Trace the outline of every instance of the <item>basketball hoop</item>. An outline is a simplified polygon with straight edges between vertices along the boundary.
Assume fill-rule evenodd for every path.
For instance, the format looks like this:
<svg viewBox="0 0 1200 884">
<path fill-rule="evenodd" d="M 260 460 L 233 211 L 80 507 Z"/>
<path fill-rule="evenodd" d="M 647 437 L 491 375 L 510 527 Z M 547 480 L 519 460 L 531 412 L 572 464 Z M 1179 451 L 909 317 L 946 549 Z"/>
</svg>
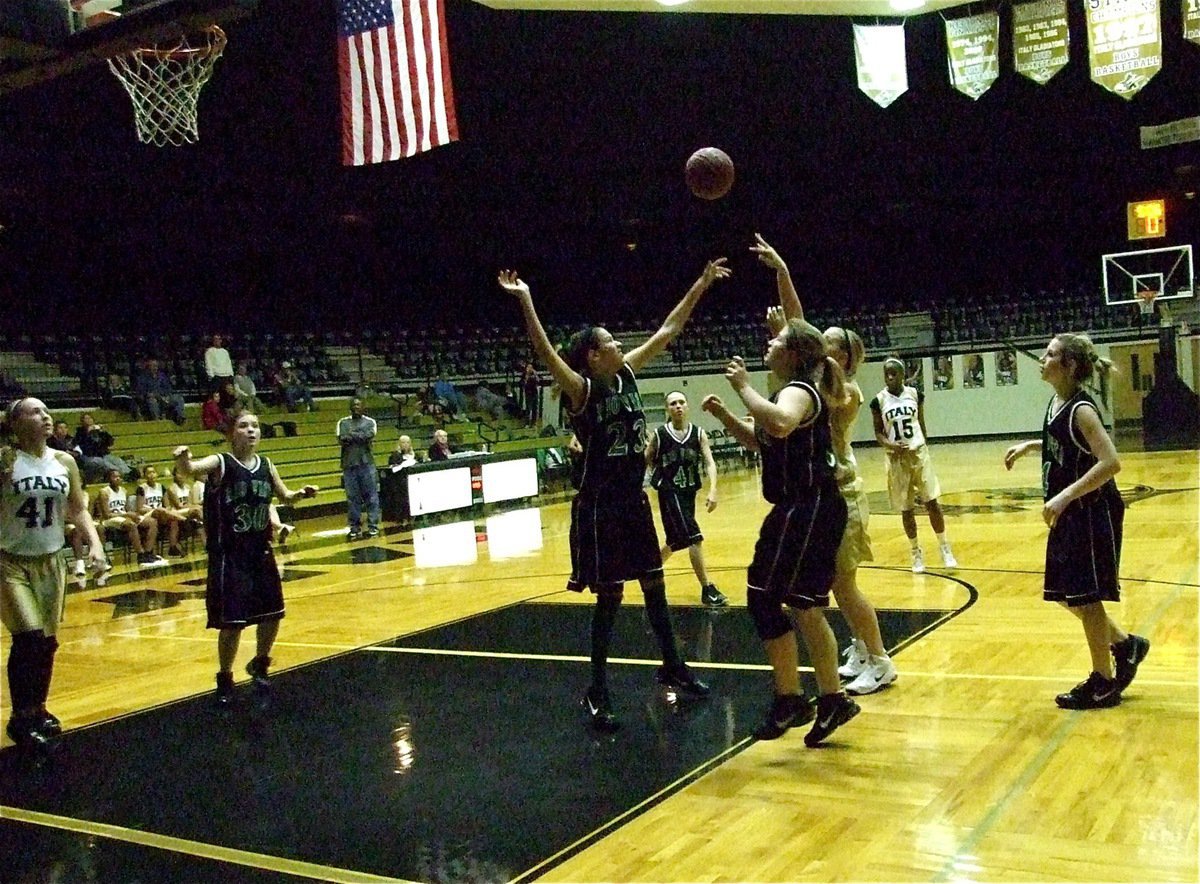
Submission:
<svg viewBox="0 0 1200 884">
<path fill-rule="evenodd" d="M 192 46 L 185 35 L 170 48 L 145 47 L 108 59 L 109 68 L 121 82 L 132 100 L 139 141 L 146 144 L 179 146 L 198 141 L 198 98 L 203 87 L 210 79 L 215 62 L 221 57 L 227 41 L 226 34 L 214 23 L 198 35 L 199 45 Z"/>
<path fill-rule="evenodd" d="M 1149 316 L 1153 315 L 1155 302 L 1160 293 L 1155 290 L 1142 290 L 1135 293 L 1140 301 L 1139 305 L 1139 309 L 1142 316 Z"/>
</svg>

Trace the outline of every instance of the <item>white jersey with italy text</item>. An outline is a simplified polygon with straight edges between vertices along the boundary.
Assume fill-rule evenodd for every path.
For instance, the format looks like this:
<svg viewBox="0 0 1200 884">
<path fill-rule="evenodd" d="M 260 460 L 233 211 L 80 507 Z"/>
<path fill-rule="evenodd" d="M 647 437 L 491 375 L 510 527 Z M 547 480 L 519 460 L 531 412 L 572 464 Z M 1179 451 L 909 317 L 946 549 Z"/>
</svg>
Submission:
<svg viewBox="0 0 1200 884">
<path fill-rule="evenodd" d="M 70 488 L 69 472 L 65 464 L 59 461 L 54 450 L 48 448 L 40 458 L 23 451 L 17 450 L 11 474 L 5 476 L 4 486 L 0 491 L 0 550 L 23 556 L 39 556 L 58 552 L 65 544 L 64 523 Z"/>
<path fill-rule="evenodd" d="M 924 396 L 911 386 L 904 386 L 899 395 L 893 395 L 886 387 L 878 393 L 871 407 L 882 415 L 885 434 L 889 441 L 902 444 L 914 450 L 924 445 L 926 441 L 923 435 L 918 417 L 920 404 Z"/>
</svg>

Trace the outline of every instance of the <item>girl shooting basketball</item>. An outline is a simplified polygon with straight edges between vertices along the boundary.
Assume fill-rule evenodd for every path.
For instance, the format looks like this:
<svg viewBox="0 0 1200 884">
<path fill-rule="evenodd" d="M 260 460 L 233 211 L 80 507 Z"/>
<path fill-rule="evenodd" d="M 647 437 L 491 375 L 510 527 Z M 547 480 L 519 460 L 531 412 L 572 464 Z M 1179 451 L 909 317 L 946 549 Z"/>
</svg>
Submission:
<svg viewBox="0 0 1200 884">
<path fill-rule="evenodd" d="M 1050 341 L 1040 361 L 1042 378 L 1056 390 L 1045 414 L 1041 439 L 1015 444 L 1005 452 L 1005 469 L 1030 452 L 1041 450 L 1044 503 L 1043 517 L 1049 528 L 1045 562 L 1044 599 L 1062 604 L 1081 621 L 1090 651 L 1092 670 L 1088 678 L 1070 691 L 1056 696 L 1057 706 L 1068 709 L 1090 709 L 1116 706 L 1150 648 L 1148 639 L 1122 631 L 1106 613 L 1104 601 L 1119 601 L 1119 568 L 1124 508 L 1114 477 L 1121 467 L 1114 444 L 1103 426 L 1096 402 L 1083 387 L 1095 377 L 1103 400 L 1112 363 L 1099 356 L 1088 336 L 1062 333 Z"/>
<path fill-rule="evenodd" d="M 562 356 L 553 348 L 536 313 L 528 285 L 513 271 L 500 272 L 499 285 L 517 298 L 533 348 L 559 386 L 570 413 L 570 424 L 582 448 L 579 487 L 573 502 L 570 536 L 572 567 L 568 588 L 577 592 L 589 587 L 596 595 L 591 632 L 591 683 L 582 701 L 592 727 L 609 733 L 619 727 L 611 706 L 606 676 L 608 650 L 625 580 L 640 580 L 647 616 L 660 646 L 663 662 L 656 679 L 686 697 L 706 697 L 710 689 L 693 674 L 680 656 L 669 616 L 661 556 L 648 498 L 642 487 L 647 442 L 646 425 L 635 373 L 661 352 L 682 329 L 698 301 L 716 280 L 730 276 L 722 258 L 712 261 L 659 328 L 647 341 L 627 353 L 606 329 L 592 325 L 570 338 Z"/>
<path fill-rule="evenodd" d="M 91 567 L 101 572 L 105 565 L 103 548 L 85 502 L 79 472 L 72 455 L 46 446 L 55 425 L 43 402 L 29 397 L 14 401 L 5 412 L 0 431 L 15 442 L 13 448 L 0 448 L 0 619 L 13 637 L 7 667 L 12 714 L 5 730 L 17 745 L 37 750 L 48 749 L 61 731 L 61 723 L 46 707 L 58 643 L 55 636 L 65 605 L 66 566 L 60 553 L 65 543 L 64 526 L 68 521 L 82 531 L 87 542 Z"/>
<path fill-rule="evenodd" d="M 271 547 L 270 503 L 274 494 L 288 504 L 298 498 L 316 496 L 317 486 L 307 485 L 297 492 L 287 489 L 271 461 L 255 452 L 260 436 L 259 421 L 253 413 L 231 412 L 227 432 L 230 452 L 210 455 L 194 461 L 187 445 L 174 450 L 175 463 L 183 476 L 206 477 L 204 507 L 208 563 L 206 598 L 208 628 L 219 629 L 216 703 L 224 707 L 233 701 L 233 666 L 243 629 L 252 624 L 257 626 L 257 651 L 246 668 L 257 690 L 269 688 L 268 671 L 271 651 L 284 610 L 281 580 Z"/>
</svg>

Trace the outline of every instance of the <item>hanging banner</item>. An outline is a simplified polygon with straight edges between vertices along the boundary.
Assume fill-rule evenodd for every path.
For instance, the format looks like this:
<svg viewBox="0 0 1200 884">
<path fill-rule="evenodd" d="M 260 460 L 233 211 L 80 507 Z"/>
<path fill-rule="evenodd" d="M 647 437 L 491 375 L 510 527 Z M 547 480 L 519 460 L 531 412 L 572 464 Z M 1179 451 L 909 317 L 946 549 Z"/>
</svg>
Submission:
<svg viewBox="0 0 1200 884">
<path fill-rule="evenodd" d="M 1182 12 L 1183 34 L 1184 38 L 1200 45 L 1200 0 L 1182 0 Z"/>
<path fill-rule="evenodd" d="M 880 106 L 885 108 L 908 89 L 904 29 L 902 25 L 857 25 L 853 25 L 855 54 L 859 89 Z"/>
<path fill-rule="evenodd" d="M 969 17 L 945 21 L 950 82 L 955 89 L 976 100 L 988 90 L 999 76 L 999 14 L 993 11 Z"/>
<path fill-rule="evenodd" d="M 1151 149 L 1190 142 L 1200 141 L 1200 116 L 1181 119 L 1162 125 L 1140 127 L 1140 144 L 1142 149 Z"/>
<path fill-rule="evenodd" d="M 1162 45 L 1159 0 L 1088 0 L 1085 4 L 1088 30 L 1090 77 L 1096 83 L 1128 100 L 1133 98 L 1158 72 L 1162 65 Z"/>
<path fill-rule="evenodd" d="M 1017 72 L 1043 85 L 1069 62 L 1069 30 L 1067 16 L 1067 0 L 1037 0 L 1037 2 L 1024 3 L 1013 6 L 1013 35 L 1014 67 Z"/>
</svg>

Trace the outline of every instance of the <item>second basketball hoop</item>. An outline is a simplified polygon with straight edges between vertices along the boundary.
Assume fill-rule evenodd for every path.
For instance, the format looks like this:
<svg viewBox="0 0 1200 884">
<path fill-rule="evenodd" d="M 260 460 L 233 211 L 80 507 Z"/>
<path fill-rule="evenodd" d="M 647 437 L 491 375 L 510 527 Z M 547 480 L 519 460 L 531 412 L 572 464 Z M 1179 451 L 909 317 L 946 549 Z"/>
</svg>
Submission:
<svg viewBox="0 0 1200 884">
<path fill-rule="evenodd" d="M 144 47 L 108 59 L 108 65 L 132 99 L 138 138 L 142 143 L 160 146 L 177 146 L 198 141 L 198 101 L 201 90 L 211 77 L 215 62 L 222 56 L 227 40 L 224 31 L 214 23 L 189 40 L 186 35 L 171 45 Z"/>
</svg>

